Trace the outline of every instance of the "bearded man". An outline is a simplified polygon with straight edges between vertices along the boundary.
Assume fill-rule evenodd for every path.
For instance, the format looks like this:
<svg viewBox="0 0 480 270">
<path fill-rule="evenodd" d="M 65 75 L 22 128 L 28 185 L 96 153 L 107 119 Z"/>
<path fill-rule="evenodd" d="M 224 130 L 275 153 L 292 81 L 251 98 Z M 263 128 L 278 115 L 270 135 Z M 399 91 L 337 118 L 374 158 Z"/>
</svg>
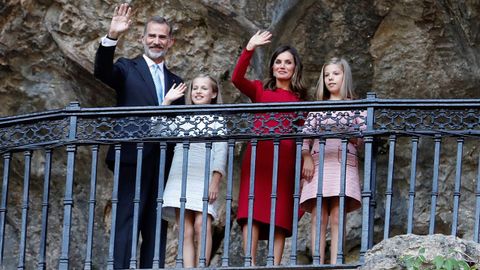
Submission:
<svg viewBox="0 0 480 270">
<path fill-rule="evenodd" d="M 114 63 L 114 54 L 118 39 L 128 30 L 131 24 L 131 7 L 125 3 L 115 8 L 107 37 L 103 37 L 95 57 L 94 76 L 115 90 L 117 97 L 117 106 L 161 106 L 166 94 L 178 97 L 173 104 L 185 104 L 183 95 L 186 88 L 181 78 L 169 71 L 165 64 L 165 56 L 174 43 L 171 26 L 165 18 L 156 15 L 146 22 L 141 40 L 144 50 L 144 54 L 132 59 L 120 58 Z M 137 151 L 135 143 L 122 143 L 121 148 L 119 172 L 118 199 L 116 215 L 114 247 L 113 257 L 115 269 L 128 269 L 131 264 L 136 264 L 136 242 L 132 249 L 132 236 L 141 234 L 142 242 L 140 250 L 140 268 L 151 268 L 154 255 L 157 199 L 159 179 L 159 144 L 151 143 L 145 143 L 143 149 L 138 226 L 138 231 L 133 233 L 133 227 L 135 184 L 137 169 Z M 166 239 L 167 223 L 162 221 L 162 233 L 160 241 L 160 267 L 163 267 Z M 168 176 L 173 154 L 173 147 L 168 144 L 164 175 Z M 115 162 L 115 150 L 110 146 L 106 161 L 109 168 L 113 170 Z"/>
</svg>

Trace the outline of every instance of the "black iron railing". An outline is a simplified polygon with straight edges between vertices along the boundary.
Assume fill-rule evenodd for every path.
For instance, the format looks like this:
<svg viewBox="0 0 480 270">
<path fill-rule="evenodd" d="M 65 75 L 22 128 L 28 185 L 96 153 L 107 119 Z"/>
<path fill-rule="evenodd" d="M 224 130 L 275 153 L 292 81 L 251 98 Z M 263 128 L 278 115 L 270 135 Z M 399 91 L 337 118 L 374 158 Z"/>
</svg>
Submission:
<svg viewBox="0 0 480 270">
<path fill-rule="evenodd" d="M 369 94 L 364 100 L 261 104 L 230 104 L 206 106 L 127 107 L 119 108 L 82 108 L 75 102 L 65 109 L 25 115 L 0 118 L 0 151 L 3 156 L 3 181 L 0 205 L 0 264 L 7 268 L 39 268 L 78 269 L 113 268 L 115 227 L 120 160 L 123 143 L 136 143 L 138 156 L 142 156 L 144 144 L 154 142 L 160 153 L 159 188 L 157 203 L 156 243 L 153 267 L 160 267 L 160 243 L 161 225 L 163 197 L 163 184 L 167 177 L 164 172 L 167 143 L 184 143 L 184 164 L 188 158 L 188 149 L 192 143 L 205 142 L 208 162 L 213 142 L 228 142 L 228 150 L 225 204 L 226 211 L 222 258 L 215 267 L 251 267 L 252 253 L 243 254 L 243 265 L 232 265 L 229 250 L 231 243 L 231 221 L 235 214 L 232 210 L 235 173 L 235 150 L 238 142 L 250 142 L 252 146 L 252 161 L 256 159 L 255 145 L 262 140 L 274 140 L 274 168 L 271 204 L 275 206 L 279 143 L 283 139 L 294 139 L 296 147 L 294 200 L 294 216 L 298 217 L 301 179 L 301 149 L 304 138 L 320 139 L 319 157 L 323 156 L 326 139 L 336 138 L 341 140 L 341 181 L 339 227 L 345 228 L 345 172 L 347 164 L 347 146 L 350 138 L 363 139 L 363 171 L 360 249 L 356 261 L 345 264 L 345 230 L 339 229 L 339 244 L 336 268 L 353 268 L 362 264 L 366 252 L 379 240 L 390 237 L 392 226 L 397 232 L 404 229 L 391 213 L 395 197 L 407 199 L 405 233 L 415 233 L 415 201 L 419 171 L 432 171 L 428 234 L 445 233 L 462 236 L 473 236 L 474 241 L 479 242 L 480 204 L 480 164 L 475 179 L 466 179 L 477 184 L 474 189 L 469 183 L 471 208 L 475 213 L 473 220 L 459 221 L 463 183 L 462 165 L 467 157 L 473 163 L 480 163 L 479 151 L 474 152 L 475 156 L 463 157 L 464 144 L 479 146 L 480 128 L 480 100 L 395 100 L 377 99 L 374 94 Z M 112 204 L 110 233 L 108 246 L 101 248 L 96 237 L 100 221 L 96 210 L 99 167 L 104 168 L 99 160 L 101 145 L 115 145 L 115 160 L 111 198 Z M 455 144 L 455 173 L 452 197 L 450 232 L 436 230 L 437 202 L 443 196 L 438 185 L 447 178 L 442 173 L 442 157 L 451 153 L 441 153 L 441 146 Z M 394 162 L 400 151 L 409 158 L 410 176 L 404 180 L 408 185 L 402 194 L 395 193 L 395 171 L 400 169 Z M 83 205 L 88 217 L 75 217 L 75 180 L 79 173 L 91 179 L 82 189 L 89 202 Z M 40 212 L 30 213 L 31 199 L 32 167 L 42 175 L 34 174 L 35 181 L 43 179 L 42 191 Z M 297 255 L 298 219 L 294 218 L 290 254 L 284 257 L 284 263 L 292 267 L 298 266 Z M 90 173 L 75 171 L 79 148 L 89 149 Z M 424 143 L 433 153 L 432 163 L 418 164 L 419 143 Z M 47 236 L 52 233 L 50 221 L 61 218 L 61 240 L 54 242 Z M 318 240 L 311 255 L 311 267 L 320 269 L 329 267 L 320 263 L 319 245 Z M 273 266 L 273 237 L 275 228 L 271 225 L 266 266 Z M 179 247 L 175 267 L 181 268 L 183 264 L 183 226 L 180 227 Z M 53 202 L 63 199 L 63 216 L 59 217 L 49 214 Z M 202 250 L 199 260 L 199 267 L 206 267 L 205 248 L 205 230 L 202 230 Z M 64 184 L 64 194 L 51 194 L 52 182 Z M 247 246 L 251 246 L 252 205 L 249 209 Z M 138 222 L 138 192 L 134 200 L 134 227 Z M 132 248 L 130 265 L 133 269 L 137 267 L 137 251 Z M 317 195 L 317 209 L 322 209 L 322 180 Z M 307 116 L 310 111 L 319 125 L 312 129 L 306 129 L 312 118 Z M 13 194 L 10 190 L 14 184 L 16 192 L 22 190 L 22 200 L 12 199 Z M 81 247 L 84 251 L 71 254 L 71 243 Z M 76 243 L 72 233 L 85 236 L 83 243 Z M 43 167 L 31 160 L 42 156 Z M 85 223 L 85 230 L 79 230 L 75 222 Z M 137 233 L 132 233 L 133 243 L 139 242 Z M 41 220 L 35 228 L 28 220 Z M 271 220 L 276 216 L 275 207 L 271 207 Z M 60 161 L 54 164 L 54 153 L 58 153 Z M 16 229 L 6 229 L 10 226 L 21 223 Z M 23 166 L 23 182 L 18 180 Z M 317 240 L 321 221 L 317 220 Z M 142 169 L 140 157 L 136 168 Z M 56 172 L 56 178 L 52 177 L 52 167 Z M 204 194 L 204 210 L 208 202 Z M 251 171 L 258 170 L 251 162 Z M 251 176 L 251 188 L 256 179 Z M 39 243 L 29 248 L 29 242 Z M 253 195 L 248 202 L 253 205 Z M 380 214 L 381 218 L 375 218 L 375 213 Z M 208 191 L 208 180 L 204 189 Z M 58 249 L 58 253 L 48 251 Z"/>
</svg>

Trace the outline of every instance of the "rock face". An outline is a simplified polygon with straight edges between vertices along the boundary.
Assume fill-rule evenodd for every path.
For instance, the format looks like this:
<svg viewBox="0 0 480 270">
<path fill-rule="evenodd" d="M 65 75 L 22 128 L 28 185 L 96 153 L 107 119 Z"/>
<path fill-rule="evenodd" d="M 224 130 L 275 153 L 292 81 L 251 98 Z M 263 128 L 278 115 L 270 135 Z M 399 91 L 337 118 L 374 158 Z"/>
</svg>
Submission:
<svg viewBox="0 0 480 270">
<path fill-rule="evenodd" d="M 480 244 L 470 241 L 463 240 L 453 236 L 435 235 L 422 236 L 410 234 L 411 235 L 401 235 L 393 237 L 383 241 L 376 245 L 366 253 L 364 265 L 359 269 L 364 270 L 374 269 L 395 270 L 405 269 L 405 259 L 407 255 L 418 256 L 421 248 L 425 249 L 424 255 L 427 262 L 432 262 L 436 256 L 440 256 L 445 259 L 452 258 L 473 264 L 480 265 Z"/>
<path fill-rule="evenodd" d="M 366 1 L 286 0 L 237 1 L 185 0 L 147 1 L 131 1 L 135 12 L 131 30 L 121 39 L 116 52 L 117 56 L 134 57 L 143 51 L 139 40 L 147 17 L 160 13 L 173 21 L 176 41 L 168 56 L 168 67 L 187 81 L 200 73 L 209 73 L 219 78 L 224 91 L 224 98 L 227 103 L 249 102 L 229 81 L 238 56 L 252 34 L 258 29 L 269 29 L 274 35 L 272 44 L 256 51 L 249 78 L 264 78 L 270 54 L 276 46 L 287 43 L 296 46 L 303 58 L 305 83 L 310 87 L 311 98 L 324 60 L 335 55 L 344 56 L 351 64 L 357 92 L 361 98 L 369 91 L 375 91 L 380 98 L 480 98 L 480 5 L 479 1 L 389 0 Z M 7 0 L 0 3 L 0 92 L 2 103 L 0 115 L 6 116 L 61 108 L 76 100 L 84 107 L 115 106 L 114 92 L 93 78 L 93 59 L 100 37 L 106 34 L 115 3 L 111 1 Z M 72 265 L 81 265 L 85 253 L 86 225 L 89 198 L 90 148 L 79 147 L 76 168 L 73 231 L 71 245 Z M 50 215 L 58 218 L 49 223 L 48 266 L 56 267 L 60 251 L 65 173 L 65 149 L 55 150 L 52 174 Z M 7 231 L 11 238 L 6 239 L 6 245 L 14 247 L 6 250 L 5 265 L 14 267 L 20 231 L 23 184 L 23 154 L 15 154 L 12 164 Z M 461 213 L 458 235 L 471 240 L 476 170 L 479 151 L 478 143 L 472 140 L 465 143 L 463 174 L 465 186 L 462 190 Z M 451 202 L 455 172 L 455 140 L 442 145 L 440 197 L 437 210 L 437 232 L 449 233 L 451 220 Z M 427 233 L 431 185 L 432 141 L 421 141 L 417 191 L 415 217 L 415 233 Z M 30 220 L 27 264 L 31 269 L 38 253 L 44 158 L 43 153 L 35 152 L 33 157 L 29 215 L 38 217 Z M 108 248 L 108 227 L 104 221 L 104 210 L 111 195 L 112 174 L 99 162 L 94 252 L 96 267 L 104 265 Z M 405 198 L 408 194 L 410 151 L 398 151 L 396 158 L 395 189 L 391 235 L 404 233 L 406 212 Z M 388 159 L 381 155 L 378 160 L 378 190 L 375 241 L 379 241 L 383 228 L 383 197 Z M 360 211 L 348 215 L 347 253 L 358 254 L 361 230 Z M 307 214 L 301 221 L 297 253 L 309 263 L 309 223 Z M 230 255 L 232 264 L 241 266 L 241 230 L 233 223 Z M 238 168 L 242 146 L 237 145 L 235 183 L 240 175 Z M 175 242 L 170 242 L 168 263 L 174 264 Z M 221 259 L 221 246 L 211 263 L 218 263 Z M 283 262 L 288 262 L 290 242 L 288 240 Z M 220 220 L 216 228 L 221 233 L 226 220 Z M 100 161 L 106 155 L 102 148 Z"/>
</svg>

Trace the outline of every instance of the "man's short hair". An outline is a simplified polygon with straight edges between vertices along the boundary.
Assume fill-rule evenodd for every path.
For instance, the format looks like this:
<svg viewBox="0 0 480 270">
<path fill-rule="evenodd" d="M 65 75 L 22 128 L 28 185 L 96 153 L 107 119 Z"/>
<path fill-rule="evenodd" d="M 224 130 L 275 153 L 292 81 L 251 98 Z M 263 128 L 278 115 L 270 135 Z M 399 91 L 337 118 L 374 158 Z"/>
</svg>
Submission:
<svg viewBox="0 0 480 270">
<path fill-rule="evenodd" d="M 156 15 L 158 16 L 154 16 L 150 18 L 149 18 L 145 24 L 144 29 L 144 35 L 146 34 L 147 30 L 147 28 L 148 24 L 153 22 L 155 23 L 162 24 L 166 24 L 169 28 L 169 36 L 173 36 L 172 35 L 173 30 L 170 24 L 166 18 Z"/>
</svg>

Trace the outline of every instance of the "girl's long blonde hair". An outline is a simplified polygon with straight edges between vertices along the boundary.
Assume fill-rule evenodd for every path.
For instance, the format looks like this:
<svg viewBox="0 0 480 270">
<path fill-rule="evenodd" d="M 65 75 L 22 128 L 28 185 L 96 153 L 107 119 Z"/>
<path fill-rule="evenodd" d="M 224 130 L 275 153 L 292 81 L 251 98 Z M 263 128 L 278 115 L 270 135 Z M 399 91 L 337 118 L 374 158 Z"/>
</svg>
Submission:
<svg viewBox="0 0 480 270">
<path fill-rule="evenodd" d="M 350 99 L 354 99 L 356 98 L 353 91 L 353 81 L 352 76 L 351 69 L 347 61 L 344 58 L 334 57 L 326 61 L 321 70 L 321 72 L 316 88 L 316 100 L 327 100 L 331 97 L 326 85 L 325 86 L 324 70 L 327 65 L 335 64 L 340 66 L 342 69 L 344 74 L 343 77 L 343 81 L 340 90 L 341 95 L 343 100 Z"/>
<path fill-rule="evenodd" d="M 217 94 L 217 95 L 213 100 L 212 98 L 211 104 L 222 104 L 223 102 L 222 96 L 221 93 L 221 87 L 217 80 L 211 76 L 207 74 L 201 74 L 192 79 L 192 80 L 187 89 L 185 97 L 186 104 L 190 105 L 193 104 L 191 96 L 193 85 L 193 81 L 198 78 L 207 78 L 210 80 L 212 87 L 213 92 Z"/>
</svg>

